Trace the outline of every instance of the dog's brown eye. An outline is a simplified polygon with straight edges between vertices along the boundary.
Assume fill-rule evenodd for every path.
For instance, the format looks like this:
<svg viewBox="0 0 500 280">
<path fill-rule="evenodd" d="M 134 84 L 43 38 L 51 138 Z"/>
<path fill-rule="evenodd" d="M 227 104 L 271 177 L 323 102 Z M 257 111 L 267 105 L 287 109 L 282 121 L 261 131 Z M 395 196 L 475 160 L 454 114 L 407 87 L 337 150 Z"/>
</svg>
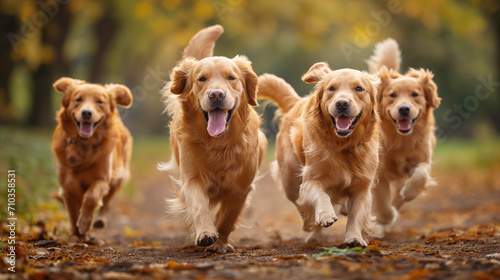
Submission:
<svg viewBox="0 0 500 280">
<path fill-rule="evenodd" d="M 99 104 L 103 104 L 103 101 L 99 100 L 96 102 Z"/>
<path fill-rule="evenodd" d="M 205 77 L 202 77 L 198 79 L 199 82 L 203 82 L 207 80 Z"/>
<path fill-rule="evenodd" d="M 397 96 L 395 95 L 397 94 L 393 93 L 389 95 L 391 98 L 395 98 Z"/>
<path fill-rule="evenodd" d="M 414 92 L 412 93 L 412 97 L 418 97 L 418 94 Z"/>
<path fill-rule="evenodd" d="M 77 102 L 81 102 L 82 100 L 82 98 L 79 98 L 75 101 Z"/>
<path fill-rule="evenodd" d="M 335 88 L 336 87 L 332 86 L 328 88 L 328 90 L 333 92 L 334 90 L 335 92 Z"/>
<path fill-rule="evenodd" d="M 359 86 L 358 86 L 354 89 L 358 92 L 361 92 L 365 90 L 361 87 Z"/>
<path fill-rule="evenodd" d="M 236 79 L 232 76 L 228 76 L 227 79 L 231 81 L 231 80 L 235 80 Z"/>
</svg>

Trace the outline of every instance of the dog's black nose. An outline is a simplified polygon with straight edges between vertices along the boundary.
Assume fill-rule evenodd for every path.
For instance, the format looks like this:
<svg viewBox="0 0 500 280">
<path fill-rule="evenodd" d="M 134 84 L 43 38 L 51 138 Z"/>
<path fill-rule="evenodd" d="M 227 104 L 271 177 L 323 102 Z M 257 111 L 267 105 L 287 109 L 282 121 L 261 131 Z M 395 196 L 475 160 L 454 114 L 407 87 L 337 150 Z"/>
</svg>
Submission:
<svg viewBox="0 0 500 280">
<path fill-rule="evenodd" d="M 349 100 L 344 98 L 341 98 L 336 101 L 335 105 L 338 111 L 342 112 L 346 111 L 349 107 L 350 106 L 350 102 Z"/>
<path fill-rule="evenodd" d="M 210 90 L 208 95 L 211 102 L 219 102 L 223 101 L 226 96 L 226 93 L 221 89 L 212 89 L 214 90 Z"/>
<path fill-rule="evenodd" d="M 400 116 L 406 117 L 409 116 L 410 112 L 410 107 L 407 105 L 400 105 L 398 108 L 398 109 Z"/>
<path fill-rule="evenodd" d="M 86 121 L 90 121 L 92 117 L 92 111 L 88 109 L 86 109 L 82 111 L 81 115 L 83 120 Z"/>
</svg>

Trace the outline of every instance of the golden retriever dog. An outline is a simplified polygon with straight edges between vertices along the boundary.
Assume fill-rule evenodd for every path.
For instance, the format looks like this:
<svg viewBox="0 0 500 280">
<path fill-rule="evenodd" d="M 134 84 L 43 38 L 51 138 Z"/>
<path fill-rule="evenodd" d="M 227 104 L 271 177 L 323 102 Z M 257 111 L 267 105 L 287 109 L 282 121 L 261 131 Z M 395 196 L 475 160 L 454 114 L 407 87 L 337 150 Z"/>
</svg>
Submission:
<svg viewBox="0 0 500 280">
<path fill-rule="evenodd" d="M 435 184 L 430 175 L 431 168 L 432 150 L 436 143 L 433 110 L 440 105 L 440 99 L 437 92 L 437 87 L 433 80 L 433 74 L 428 70 L 421 69 L 417 70 L 410 68 L 408 72 L 403 75 L 399 73 L 401 56 L 398 44 L 392 39 L 388 39 L 376 45 L 374 54 L 368 61 L 369 68 L 371 73 L 377 73 L 381 80 L 378 99 L 378 108 L 381 119 L 381 143 L 380 164 L 378 172 L 379 183 L 374 187 L 374 209 L 380 223 L 387 225 L 393 223 L 397 218 L 398 210 L 404 203 L 413 200 L 426 188 Z"/>
<path fill-rule="evenodd" d="M 104 228 L 106 223 L 105 214 L 109 211 L 110 201 L 116 193 L 129 179 L 129 166 L 132 149 L 132 137 L 120 118 L 116 105 L 129 108 L 133 99 L 130 90 L 122 85 L 109 84 L 104 86 L 70 78 L 62 77 L 53 84 L 54 89 L 63 94 L 61 108 L 57 113 L 58 124 L 53 135 L 52 149 L 55 156 L 57 176 L 61 186 L 60 195 L 68 210 L 73 234 L 84 240 L 88 238 L 88 233 L 92 223 L 95 208 L 100 206 L 98 216 L 93 224 L 93 228 Z"/>
<path fill-rule="evenodd" d="M 289 200 L 296 204 L 303 219 L 303 230 L 312 231 L 307 241 L 320 237 L 322 228 L 331 226 L 338 219 L 334 206 L 346 204 L 348 218 L 344 242 L 350 246 L 367 246 L 369 237 L 378 235 L 380 229 L 371 213 L 372 203 L 371 189 L 377 169 L 379 141 L 378 125 L 379 119 L 376 107 L 377 88 L 380 79 L 367 73 L 349 69 L 332 71 L 326 63 L 315 63 L 301 79 L 307 83 L 317 83 L 312 93 L 304 98 L 299 97 L 292 87 L 282 79 L 270 74 L 265 74 L 259 77 L 259 98 L 266 98 L 275 101 L 283 114 L 277 136 L 276 151 L 277 164 L 273 163 L 275 176 L 281 184 Z"/>
<path fill-rule="evenodd" d="M 260 130 L 260 118 L 252 106 L 257 106 L 256 95 L 258 83 L 258 78 L 252 69 L 250 60 L 243 56 L 237 56 L 231 59 L 224 57 L 212 57 L 214 42 L 223 31 L 221 26 L 217 25 L 202 30 L 194 36 L 184 51 L 184 57 L 172 71 L 169 82 L 162 91 L 167 104 L 167 110 L 172 118 L 170 125 L 170 143 L 173 155 L 169 162 L 158 166 L 159 170 L 166 170 L 177 177 L 179 189 L 175 198 L 167 199 L 167 213 L 174 219 L 188 226 L 195 239 L 195 244 L 199 246 L 213 246 L 209 249 L 219 252 L 235 251 L 228 239 L 229 235 L 234 229 L 239 216 L 246 203 L 247 197 L 254 188 L 253 182 L 264 156 L 268 141 Z M 219 205 L 214 222 L 210 210 Z"/>
</svg>

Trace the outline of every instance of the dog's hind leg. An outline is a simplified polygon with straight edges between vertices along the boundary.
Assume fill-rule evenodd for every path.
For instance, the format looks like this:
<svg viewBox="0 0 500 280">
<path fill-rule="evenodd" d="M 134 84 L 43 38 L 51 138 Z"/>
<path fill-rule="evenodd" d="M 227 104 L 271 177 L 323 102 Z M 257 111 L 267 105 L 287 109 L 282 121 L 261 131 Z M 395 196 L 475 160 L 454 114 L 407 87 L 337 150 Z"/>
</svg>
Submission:
<svg viewBox="0 0 500 280">
<path fill-rule="evenodd" d="M 391 204 L 391 193 L 390 186 L 388 180 L 384 176 L 380 176 L 378 183 L 374 185 L 373 191 L 373 209 L 379 223 L 383 225 L 389 225 L 393 223 L 397 219 L 398 213 L 395 207 Z"/>
</svg>

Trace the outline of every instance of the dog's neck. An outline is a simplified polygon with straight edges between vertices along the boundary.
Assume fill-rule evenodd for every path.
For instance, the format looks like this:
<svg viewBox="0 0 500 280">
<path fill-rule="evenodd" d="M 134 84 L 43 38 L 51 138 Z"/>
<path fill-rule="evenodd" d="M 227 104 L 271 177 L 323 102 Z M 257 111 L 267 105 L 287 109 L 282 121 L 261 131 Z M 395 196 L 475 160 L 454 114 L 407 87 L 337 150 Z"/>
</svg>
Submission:
<svg viewBox="0 0 500 280">
<path fill-rule="evenodd" d="M 80 146 L 90 146 L 97 147 L 101 145 L 103 140 L 93 143 L 87 139 L 79 137 L 67 137 L 66 142 L 69 144 L 74 144 Z M 79 140 L 79 138 L 82 139 L 84 140 Z"/>
</svg>

